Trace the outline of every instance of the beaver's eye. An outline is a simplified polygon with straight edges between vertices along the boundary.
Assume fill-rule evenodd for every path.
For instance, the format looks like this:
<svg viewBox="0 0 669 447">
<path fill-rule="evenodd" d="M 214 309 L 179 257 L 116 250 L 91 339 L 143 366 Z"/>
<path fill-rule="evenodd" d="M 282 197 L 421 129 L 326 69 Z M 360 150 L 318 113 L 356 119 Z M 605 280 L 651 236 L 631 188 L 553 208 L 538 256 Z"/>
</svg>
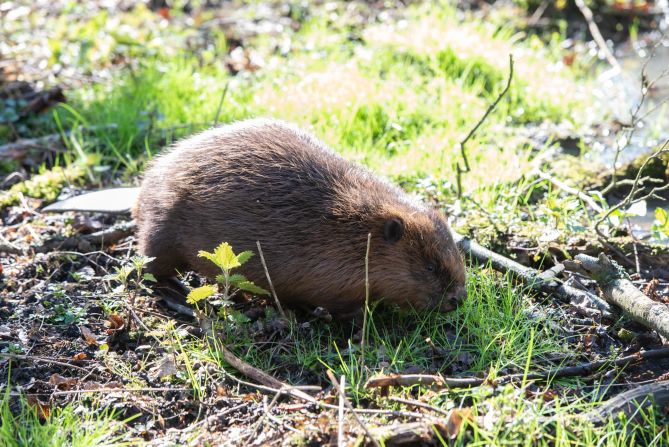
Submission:
<svg viewBox="0 0 669 447">
<path fill-rule="evenodd" d="M 431 263 L 429 263 L 428 262 L 427 267 L 428 272 L 434 272 L 435 270 L 435 265 Z"/>
</svg>

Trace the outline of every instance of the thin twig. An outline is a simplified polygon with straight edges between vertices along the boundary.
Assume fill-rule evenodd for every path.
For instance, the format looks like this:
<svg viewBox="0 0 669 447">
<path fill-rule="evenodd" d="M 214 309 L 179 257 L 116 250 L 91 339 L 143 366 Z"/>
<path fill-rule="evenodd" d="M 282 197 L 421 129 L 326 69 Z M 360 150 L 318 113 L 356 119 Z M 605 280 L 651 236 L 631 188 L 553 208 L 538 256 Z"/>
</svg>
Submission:
<svg viewBox="0 0 669 447">
<path fill-rule="evenodd" d="M 599 218 L 594 225 L 594 229 L 601 238 L 607 238 L 600 229 L 600 225 L 610 217 L 613 213 L 622 208 L 626 208 L 636 203 L 652 198 L 659 198 L 658 193 L 669 190 L 669 182 L 662 186 L 652 187 L 650 191 L 646 195 L 640 195 L 643 191 L 639 189 L 640 183 L 643 173 L 651 160 L 657 159 L 661 155 L 669 152 L 669 138 L 657 150 L 646 159 L 639 169 L 633 183 L 630 191 L 626 197 L 621 201 L 607 210 L 605 214 Z"/>
<path fill-rule="evenodd" d="M 489 106 L 481 118 L 459 144 L 460 153 L 464 164 L 464 168 L 460 165 L 459 161 L 456 166 L 458 193 L 459 199 L 462 195 L 462 187 L 461 180 L 462 174 L 470 172 L 470 166 L 466 150 L 466 144 L 474 135 L 481 125 L 485 122 L 488 117 L 495 109 L 499 103 L 507 93 L 509 91 L 513 77 L 514 69 L 514 62 L 513 55 L 509 53 L 509 74 L 506 85 L 502 92 L 497 97 L 493 103 Z M 443 151 L 442 154 L 442 159 L 440 165 L 443 164 Z"/>
<path fill-rule="evenodd" d="M 358 424 L 363 430 L 370 441 L 375 447 L 381 447 L 377 440 L 373 436 L 367 427 L 354 411 L 352 406 L 346 398 L 344 389 L 340 388 L 337 380 L 332 371 L 328 369 L 327 374 L 332 383 L 337 391 L 341 399 L 343 399 L 345 404 L 352 413 L 355 419 Z"/>
<path fill-rule="evenodd" d="M 360 344 L 361 356 L 361 368 L 364 368 L 365 362 L 365 345 L 367 333 L 366 330 L 368 314 L 369 298 L 369 257 L 371 242 L 371 233 L 368 233 L 367 238 L 367 244 L 365 258 L 365 300 L 363 312 L 363 318 L 362 335 Z"/>
<path fill-rule="evenodd" d="M 270 289 L 276 305 L 281 316 L 284 320 L 288 320 L 288 319 L 281 305 L 275 290 L 272 282 L 270 276 L 266 263 L 262 250 L 260 242 L 256 241 L 260 259 L 269 284 Z"/>
<path fill-rule="evenodd" d="M 226 96 L 229 88 L 230 82 L 228 81 L 225 86 L 220 99 L 215 117 L 213 125 L 215 126 L 218 124 L 223 103 Z"/>
<path fill-rule="evenodd" d="M 339 399 L 338 422 L 338 447 L 345 447 L 344 432 L 344 403 L 345 399 L 343 395 L 339 392 Z M 342 375 L 340 381 L 340 385 L 339 389 L 345 389 L 345 377 L 346 376 Z"/>
<path fill-rule="evenodd" d="M 662 36 L 654 46 L 642 65 L 640 75 L 640 98 L 636 105 L 630 114 L 631 121 L 627 124 L 623 124 L 623 130 L 629 130 L 625 138 L 616 138 L 616 149 L 613 162 L 611 179 L 608 185 L 599 192 L 604 196 L 616 187 L 623 184 L 626 180 L 618 182 L 618 161 L 622 153 L 631 143 L 636 132 L 639 127 L 638 124 L 644 120 L 648 115 L 648 113 L 640 116 L 643 107 L 651 91 L 657 82 L 658 82 L 667 74 L 667 70 L 663 71 L 659 76 L 648 82 L 647 66 L 655 56 L 657 49 L 661 46 L 664 39 L 664 32 Z"/>
<path fill-rule="evenodd" d="M 186 391 L 192 391 L 192 388 L 175 388 L 163 387 L 161 388 L 109 388 L 87 389 L 70 390 L 60 391 L 56 391 L 50 394 L 53 395 L 62 395 L 77 394 L 117 392 L 162 392 L 179 391 L 177 392 Z"/>
<path fill-rule="evenodd" d="M 24 250 L 11 242 L 7 239 L 4 236 L 0 235 L 0 253 L 12 254 L 17 255 L 21 255 L 25 254 L 25 250 Z"/>
<path fill-rule="evenodd" d="M 618 73 L 622 72 L 620 65 L 609 49 L 599 29 L 594 20 L 592 10 L 585 4 L 583 0 L 576 0 L 575 2 L 585 19 L 588 25 L 588 27 L 595 41 L 609 63 L 613 67 L 617 70 Z"/>
<path fill-rule="evenodd" d="M 561 181 L 542 171 L 537 169 L 535 173 L 537 176 L 549 182 L 558 188 L 569 194 L 577 197 L 590 206 L 595 212 L 600 213 L 604 212 L 604 210 L 600 205 L 596 203 L 592 197 L 574 188 L 567 185 Z"/>
<path fill-rule="evenodd" d="M 352 410 L 346 408 L 347 411 L 351 411 L 358 414 L 366 414 L 410 418 L 419 418 L 425 416 L 419 413 L 404 411 L 380 409 L 367 409 L 353 408 Z M 246 381 L 224 371 L 223 371 L 226 376 L 241 385 L 256 389 L 265 392 L 275 394 L 279 389 L 266 386 Z M 300 399 L 309 404 L 325 409 L 334 410 L 338 411 L 338 406 L 318 401 L 309 395 L 301 396 L 296 395 L 292 397 Z M 321 391 L 321 388 L 317 386 L 294 386 L 293 388 L 297 390 L 308 391 Z"/>
<path fill-rule="evenodd" d="M 82 367 L 64 362 L 49 358 L 40 357 L 28 355 L 15 354 L 7 353 L 0 353 L 0 357 L 8 358 L 18 360 L 22 360 L 38 362 L 48 363 L 56 365 L 75 369 L 83 371 L 89 373 L 90 371 Z"/>
<path fill-rule="evenodd" d="M 420 401 L 415 400 L 396 397 L 392 396 L 394 397 L 390 397 L 391 401 L 404 404 L 426 409 L 449 417 L 450 413 L 447 411 Z"/>
<path fill-rule="evenodd" d="M 636 272 L 639 276 L 641 273 L 641 269 L 638 251 L 637 244 L 637 239 L 634 234 L 631 222 L 629 218 L 627 218 L 628 230 L 630 235 L 632 239 L 633 252 L 634 256 L 634 263 Z"/>
<path fill-rule="evenodd" d="M 263 416 L 259 419 L 255 425 L 251 430 L 246 440 L 246 443 L 249 443 L 253 437 L 254 437 L 258 430 L 262 425 L 269 414 L 269 413 L 278 400 L 281 395 L 286 391 L 281 388 L 275 395 L 269 405 L 267 405 L 266 398 L 264 398 L 263 403 L 263 407 L 264 411 Z"/>
<path fill-rule="evenodd" d="M 198 422 L 191 425 L 185 429 L 186 432 L 190 432 L 202 425 L 209 426 L 217 419 L 221 419 L 222 417 L 241 409 L 246 407 L 250 405 L 250 402 L 247 401 L 232 407 L 226 409 L 218 413 L 209 416 L 205 418 Z"/>
</svg>

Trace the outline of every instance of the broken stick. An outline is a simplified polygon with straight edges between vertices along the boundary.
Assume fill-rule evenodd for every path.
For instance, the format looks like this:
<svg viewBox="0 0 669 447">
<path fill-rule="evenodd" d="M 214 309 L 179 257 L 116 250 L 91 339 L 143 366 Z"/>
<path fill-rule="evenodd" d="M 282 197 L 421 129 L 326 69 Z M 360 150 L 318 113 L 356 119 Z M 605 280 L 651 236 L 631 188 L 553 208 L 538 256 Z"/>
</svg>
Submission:
<svg viewBox="0 0 669 447">
<path fill-rule="evenodd" d="M 642 410 L 649 406 L 654 405 L 661 407 L 669 406 L 669 381 L 660 381 L 639 386 L 617 395 L 600 406 L 585 414 L 584 418 L 597 425 L 605 424 L 610 418 L 617 416 L 622 413 L 630 420 L 635 420 L 640 419 L 643 415 Z"/>
<path fill-rule="evenodd" d="M 624 314 L 646 327 L 656 331 L 665 338 L 669 338 L 669 306 L 652 300 L 634 286 L 624 269 L 610 259 L 605 254 L 600 253 L 599 257 L 595 258 L 587 255 L 577 255 L 574 261 L 564 261 L 565 265 L 569 270 L 587 275 L 596 281 L 602 292 L 603 297 L 609 302 L 621 308 Z"/>
<path fill-rule="evenodd" d="M 642 351 L 613 360 L 606 360 L 584 363 L 579 365 L 554 368 L 544 372 L 511 374 L 498 377 L 493 380 L 475 377 L 467 378 L 449 378 L 437 375 L 406 374 L 408 375 L 394 374 L 372 378 L 365 384 L 365 388 L 397 386 L 410 386 L 417 385 L 434 386 L 442 388 L 464 388 L 481 386 L 485 384 L 498 385 L 526 380 L 548 381 L 558 378 L 586 376 L 609 366 L 626 366 L 644 360 L 669 358 L 669 348 L 660 348 L 655 350 Z"/>
<path fill-rule="evenodd" d="M 612 318 L 614 312 L 608 303 L 591 293 L 571 287 L 552 277 L 545 278 L 539 271 L 521 264 L 483 247 L 474 241 L 460 234 L 453 232 L 454 239 L 461 250 L 473 260 L 482 265 L 489 264 L 494 270 L 504 273 L 509 273 L 532 289 L 538 291 L 553 295 L 562 301 L 577 304 L 587 303 L 594 307 L 606 318 Z"/>
</svg>

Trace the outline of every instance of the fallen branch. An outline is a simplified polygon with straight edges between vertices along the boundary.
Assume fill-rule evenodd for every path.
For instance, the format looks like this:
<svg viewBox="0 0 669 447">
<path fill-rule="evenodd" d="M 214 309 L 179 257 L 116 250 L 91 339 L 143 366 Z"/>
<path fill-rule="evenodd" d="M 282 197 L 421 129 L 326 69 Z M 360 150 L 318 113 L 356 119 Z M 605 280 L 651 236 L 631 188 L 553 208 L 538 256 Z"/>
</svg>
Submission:
<svg viewBox="0 0 669 447">
<path fill-rule="evenodd" d="M 634 286 L 629 277 L 621 267 L 609 259 L 605 254 L 601 253 L 598 258 L 585 255 L 577 255 L 574 261 L 565 261 L 565 266 L 570 270 L 587 275 L 596 280 L 606 300 L 622 309 L 623 313 L 635 321 L 657 332 L 665 338 L 669 338 L 669 307 L 665 304 L 651 300 Z"/>
<path fill-rule="evenodd" d="M 111 245 L 133 234 L 136 229 L 136 224 L 133 220 L 116 224 L 106 229 L 89 234 L 72 236 L 65 239 L 54 239 L 47 241 L 42 245 L 35 248 L 35 252 L 43 253 L 55 250 L 66 250 L 79 249 L 82 251 L 90 251 L 91 246 L 99 247 Z"/>
<path fill-rule="evenodd" d="M 586 303 L 595 308 L 606 318 L 613 318 L 613 311 L 610 305 L 598 297 L 591 293 L 571 287 L 552 277 L 542 277 L 540 272 L 532 268 L 524 266 L 512 260 L 485 248 L 469 238 L 453 232 L 454 239 L 459 247 L 465 254 L 478 263 L 484 265 L 490 265 L 493 269 L 503 273 L 508 273 L 534 290 L 554 295 L 562 301 L 571 303 L 578 307 Z"/>
<path fill-rule="evenodd" d="M 635 420 L 640 419 L 643 415 L 641 410 L 653 405 L 660 407 L 664 407 L 669 405 L 669 381 L 662 381 L 639 386 L 616 396 L 600 406 L 583 415 L 585 419 L 597 425 L 605 424 L 612 417 L 617 417 L 620 413 L 624 413 L 628 420 Z"/>
<path fill-rule="evenodd" d="M 555 368 L 539 373 L 520 373 L 501 376 L 493 380 L 486 378 L 448 378 L 438 375 L 425 375 L 415 374 L 407 375 L 395 374 L 377 377 L 368 380 L 364 387 L 369 388 L 397 386 L 405 387 L 417 385 L 432 386 L 443 388 L 464 388 L 481 386 L 485 384 L 496 385 L 502 385 L 508 383 L 516 383 L 525 380 L 548 381 L 560 378 L 585 376 L 611 366 L 623 367 L 636 362 L 653 359 L 669 358 L 669 348 L 661 348 L 656 350 L 643 351 L 613 360 L 606 360 L 584 363 L 579 365 Z"/>
<path fill-rule="evenodd" d="M 216 336 L 212 320 L 206 317 L 199 318 L 201 328 L 215 351 L 220 353 L 225 361 L 236 370 L 245 376 L 254 380 L 267 387 L 276 389 L 280 392 L 314 403 L 318 402 L 314 398 L 300 390 L 288 385 L 259 369 L 254 367 L 240 359 L 236 355 L 226 348 Z"/>
</svg>

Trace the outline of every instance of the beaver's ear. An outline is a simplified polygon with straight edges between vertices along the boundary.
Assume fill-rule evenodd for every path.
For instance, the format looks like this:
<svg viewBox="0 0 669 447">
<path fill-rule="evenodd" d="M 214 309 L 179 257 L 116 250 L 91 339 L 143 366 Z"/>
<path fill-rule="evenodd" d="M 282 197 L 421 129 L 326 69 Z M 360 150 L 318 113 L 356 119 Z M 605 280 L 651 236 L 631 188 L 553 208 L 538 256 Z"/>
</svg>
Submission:
<svg viewBox="0 0 669 447">
<path fill-rule="evenodd" d="M 400 240 L 404 232 L 404 223 L 400 218 L 394 217 L 389 219 L 384 222 L 383 231 L 383 236 L 385 241 L 392 242 L 396 242 Z"/>
</svg>

